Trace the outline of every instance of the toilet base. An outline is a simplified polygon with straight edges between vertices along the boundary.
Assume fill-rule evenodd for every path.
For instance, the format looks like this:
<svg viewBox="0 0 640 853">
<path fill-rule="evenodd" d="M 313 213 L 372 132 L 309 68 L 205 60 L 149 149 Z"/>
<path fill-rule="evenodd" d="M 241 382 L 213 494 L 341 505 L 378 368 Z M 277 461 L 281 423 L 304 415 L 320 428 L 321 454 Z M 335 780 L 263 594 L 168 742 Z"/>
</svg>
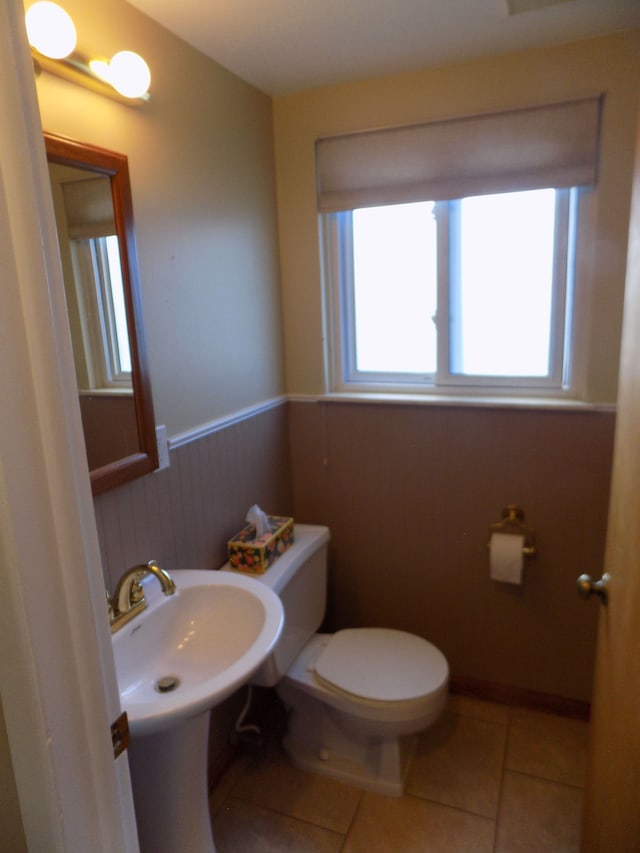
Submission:
<svg viewBox="0 0 640 853">
<path fill-rule="evenodd" d="M 402 796 L 417 738 L 414 734 L 386 738 L 357 735 L 343 730 L 321 704 L 300 693 L 296 698 L 296 708 L 289 708 L 288 730 L 282 741 L 284 748 L 293 764 L 298 767 L 343 781 L 361 788 L 385 795 L 398 797 Z"/>
</svg>

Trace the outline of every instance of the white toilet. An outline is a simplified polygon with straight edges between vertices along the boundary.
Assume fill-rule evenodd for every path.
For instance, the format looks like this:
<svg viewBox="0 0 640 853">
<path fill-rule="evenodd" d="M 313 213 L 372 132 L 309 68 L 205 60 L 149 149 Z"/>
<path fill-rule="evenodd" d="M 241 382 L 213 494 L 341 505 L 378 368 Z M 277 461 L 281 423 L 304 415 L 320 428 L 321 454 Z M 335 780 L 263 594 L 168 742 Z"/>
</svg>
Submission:
<svg viewBox="0 0 640 853">
<path fill-rule="evenodd" d="M 345 629 L 334 634 L 315 634 L 324 617 L 326 603 L 328 527 L 296 524 L 294 544 L 259 579 L 279 594 L 285 610 L 284 631 L 274 651 L 250 681 L 256 685 L 273 686 L 290 712 L 284 746 L 294 764 L 387 795 L 401 796 L 417 733 L 434 722 L 442 711 L 447 698 L 449 669 L 444 655 L 426 640 L 405 632 L 380 628 Z"/>
</svg>

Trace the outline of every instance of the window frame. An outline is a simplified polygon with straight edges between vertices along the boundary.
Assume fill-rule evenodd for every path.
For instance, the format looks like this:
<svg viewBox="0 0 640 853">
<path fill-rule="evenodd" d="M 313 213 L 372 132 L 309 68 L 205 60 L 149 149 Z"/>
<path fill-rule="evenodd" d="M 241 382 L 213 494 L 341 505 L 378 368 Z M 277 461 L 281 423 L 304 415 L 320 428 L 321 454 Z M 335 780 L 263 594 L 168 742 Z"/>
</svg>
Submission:
<svg viewBox="0 0 640 853">
<path fill-rule="evenodd" d="M 356 368 L 353 275 L 353 242 L 352 211 L 325 212 L 319 215 L 323 263 L 323 277 L 326 289 L 328 330 L 327 338 L 327 364 L 331 390 L 336 392 L 440 395 L 455 394 L 474 396 L 525 396 L 564 397 L 572 395 L 573 357 L 573 313 L 575 250 L 577 235 L 577 216 L 580 188 L 555 188 L 556 204 L 549 356 L 550 369 L 547 375 L 535 377 L 466 375 L 454 373 L 451 368 L 451 322 L 452 298 L 451 275 L 455 275 L 455 218 L 461 200 L 437 201 L 433 210 L 438 222 L 438 306 L 435 320 L 437 331 L 437 368 L 434 374 L 401 373 L 360 371 Z"/>
</svg>

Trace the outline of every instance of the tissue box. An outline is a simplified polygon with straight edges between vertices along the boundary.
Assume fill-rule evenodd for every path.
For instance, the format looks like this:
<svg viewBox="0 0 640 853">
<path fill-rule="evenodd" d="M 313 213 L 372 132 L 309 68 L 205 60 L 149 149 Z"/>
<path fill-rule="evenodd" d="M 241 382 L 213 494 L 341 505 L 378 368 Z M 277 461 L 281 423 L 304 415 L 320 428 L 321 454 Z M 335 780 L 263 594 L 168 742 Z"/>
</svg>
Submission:
<svg viewBox="0 0 640 853">
<path fill-rule="evenodd" d="M 228 550 L 229 562 L 234 569 L 241 571 L 263 574 L 279 555 L 285 552 L 292 543 L 294 538 L 294 518 L 267 515 L 270 531 L 259 537 L 255 536 L 255 527 L 251 524 L 246 526 L 228 542 Z"/>
</svg>

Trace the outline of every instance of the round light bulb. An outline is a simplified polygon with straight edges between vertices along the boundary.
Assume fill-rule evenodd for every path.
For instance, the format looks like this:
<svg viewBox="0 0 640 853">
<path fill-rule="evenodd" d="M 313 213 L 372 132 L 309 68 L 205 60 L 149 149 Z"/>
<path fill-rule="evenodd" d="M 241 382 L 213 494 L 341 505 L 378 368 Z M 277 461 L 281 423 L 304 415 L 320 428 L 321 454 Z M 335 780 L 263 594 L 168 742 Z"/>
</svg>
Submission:
<svg viewBox="0 0 640 853">
<path fill-rule="evenodd" d="M 47 0 L 41 0 L 30 7 L 26 13 L 25 19 L 29 43 L 43 55 L 55 59 L 61 59 L 72 53 L 76 44 L 76 30 L 72 20 L 66 11 L 56 4 Z"/>
<path fill-rule="evenodd" d="M 105 60 L 90 60 L 89 65 L 92 72 L 102 80 L 110 83 L 110 70 L 109 63 Z"/>
<path fill-rule="evenodd" d="M 112 58 L 109 65 L 110 73 L 109 77 L 111 84 L 123 96 L 131 98 L 141 97 L 148 90 L 151 78 L 149 67 L 139 55 L 131 51 L 125 50 L 115 54 Z"/>
</svg>

